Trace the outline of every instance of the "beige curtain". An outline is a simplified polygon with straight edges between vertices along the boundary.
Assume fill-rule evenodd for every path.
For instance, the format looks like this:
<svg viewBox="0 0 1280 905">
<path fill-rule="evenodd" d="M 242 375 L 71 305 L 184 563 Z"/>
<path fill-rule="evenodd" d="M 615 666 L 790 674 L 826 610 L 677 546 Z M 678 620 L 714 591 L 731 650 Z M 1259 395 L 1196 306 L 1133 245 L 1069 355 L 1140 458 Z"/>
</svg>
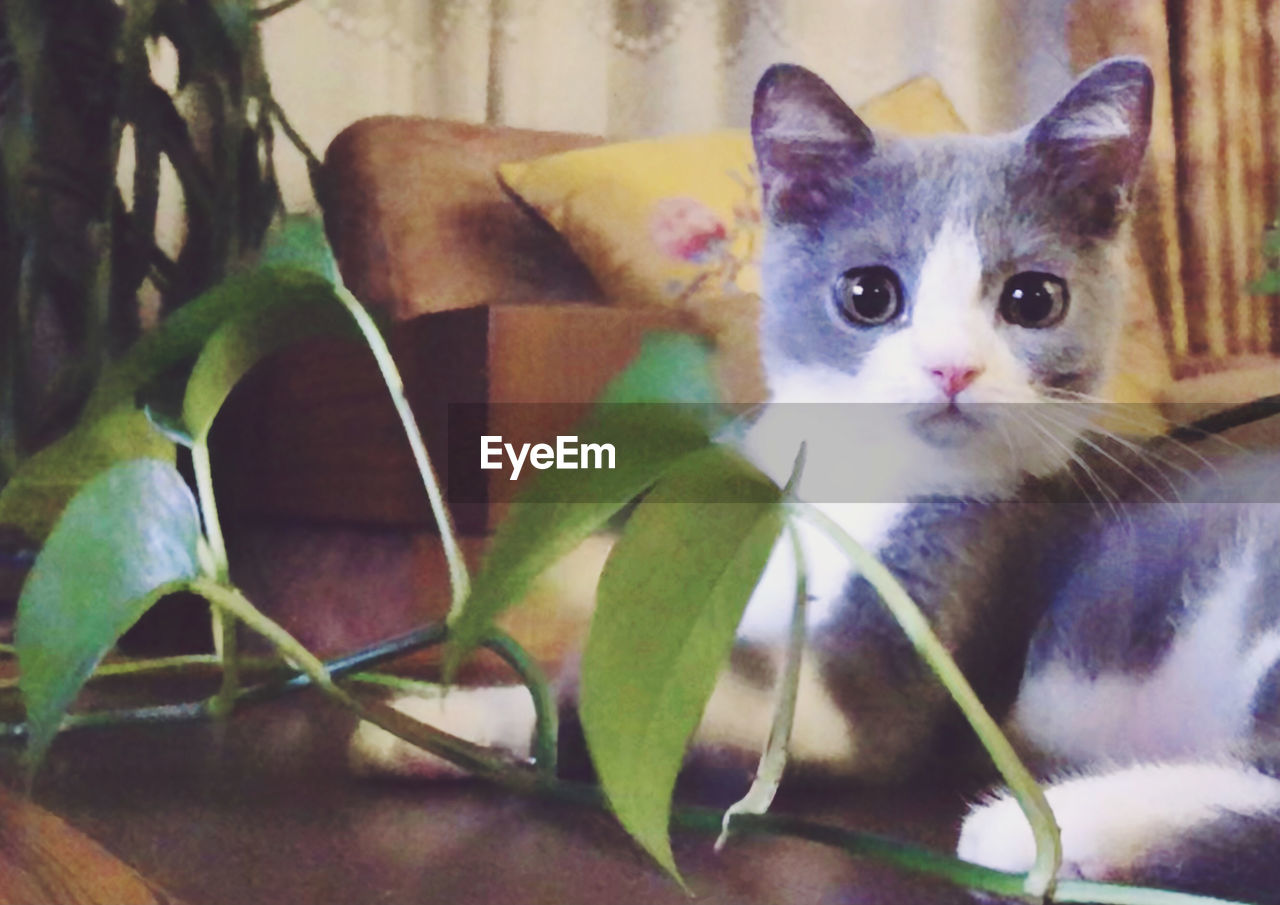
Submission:
<svg viewBox="0 0 1280 905">
<path fill-rule="evenodd" d="M 341 128 L 360 117 L 380 113 L 410 113 L 534 128 L 590 132 L 620 139 L 745 125 L 755 82 L 767 64 L 778 61 L 800 62 L 824 74 L 850 101 L 858 103 L 922 72 L 936 76 L 968 125 L 981 132 L 1012 126 L 1041 111 L 1070 83 L 1071 71 L 1064 37 L 1067 0 L 307 0 L 266 21 L 264 40 L 277 97 L 311 145 L 321 151 Z M 299 160 L 284 160 L 286 197 L 293 206 L 306 204 L 309 194 Z"/>
<path fill-rule="evenodd" d="M 1139 234 L 1174 369 L 1180 377 L 1249 365 L 1280 352 L 1280 318 L 1275 314 L 1275 298 L 1252 295 L 1247 286 L 1264 269 L 1261 250 L 1264 228 L 1274 217 L 1280 197 L 1275 161 L 1280 158 L 1280 97 L 1276 90 L 1277 48 L 1280 44 L 1280 0 L 1076 0 L 1070 15 L 1070 42 L 1079 67 L 1114 53 L 1140 53 L 1153 62 L 1157 73 L 1156 124 Z"/>
</svg>

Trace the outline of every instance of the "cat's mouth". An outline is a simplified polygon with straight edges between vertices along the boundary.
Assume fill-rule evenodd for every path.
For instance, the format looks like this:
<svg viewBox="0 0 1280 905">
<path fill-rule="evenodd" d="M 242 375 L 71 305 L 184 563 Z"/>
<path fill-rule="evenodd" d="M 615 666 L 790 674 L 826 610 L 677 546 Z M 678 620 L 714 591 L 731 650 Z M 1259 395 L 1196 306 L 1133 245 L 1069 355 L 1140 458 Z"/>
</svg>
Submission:
<svg viewBox="0 0 1280 905">
<path fill-rule="evenodd" d="M 985 428 L 983 421 L 972 412 L 968 406 L 963 407 L 952 399 L 948 402 L 919 406 L 909 417 L 912 428 L 921 439 L 934 446 L 944 448 L 956 448 L 967 444 Z"/>
</svg>

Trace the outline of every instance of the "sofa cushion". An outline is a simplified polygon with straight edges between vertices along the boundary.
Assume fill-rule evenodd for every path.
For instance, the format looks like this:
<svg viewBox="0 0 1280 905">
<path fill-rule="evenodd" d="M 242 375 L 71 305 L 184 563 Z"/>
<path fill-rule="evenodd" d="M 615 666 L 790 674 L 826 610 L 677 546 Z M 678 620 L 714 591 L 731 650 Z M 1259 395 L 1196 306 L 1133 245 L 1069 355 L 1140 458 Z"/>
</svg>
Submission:
<svg viewBox="0 0 1280 905">
<path fill-rule="evenodd" d="M 560 236 L 511 202 L 494 178 L 494 170 L 501 162 L 600 144 L 594 136 L 475 125 L 416 117 L 381 116 L 362 120 L 345 129 L 330 145 L 317 180 L 327 231 L 345 281 L 359 299 L 400 319 L 423 313 L 495 302 L 600 300 L 600 289 Z"/>
</svg>

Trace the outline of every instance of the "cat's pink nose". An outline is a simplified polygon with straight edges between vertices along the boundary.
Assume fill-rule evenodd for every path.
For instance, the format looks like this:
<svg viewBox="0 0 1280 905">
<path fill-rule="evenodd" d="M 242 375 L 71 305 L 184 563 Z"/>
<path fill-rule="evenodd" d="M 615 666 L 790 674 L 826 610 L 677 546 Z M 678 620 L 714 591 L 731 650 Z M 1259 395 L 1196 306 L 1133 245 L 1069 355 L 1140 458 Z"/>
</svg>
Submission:
<svg viewBox="0 0 1280 905">
<path fill-rule="evenodd" d="M 943 392 L 948 398 L 953 399 L 961 392 L 973 383 L 982 372 L 982 368 L 966 365 L 950 365 L 931 368 L 929 372 Z"/>
</svg>

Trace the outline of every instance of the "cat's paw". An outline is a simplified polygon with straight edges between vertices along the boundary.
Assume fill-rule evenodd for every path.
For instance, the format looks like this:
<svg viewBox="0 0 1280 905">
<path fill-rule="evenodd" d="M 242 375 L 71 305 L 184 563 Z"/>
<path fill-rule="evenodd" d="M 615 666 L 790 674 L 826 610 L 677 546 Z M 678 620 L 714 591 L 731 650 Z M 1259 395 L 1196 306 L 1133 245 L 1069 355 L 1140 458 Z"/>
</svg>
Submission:
<svg viewBox="0 0 1280 905">
<path fill-rule="evenodd" d="M 1140 765 L 1062 780 L 1046 788 L 1046 795 L 1060 827 L 1063 851 L 1061 876 L 1103 881 L 1134 882 L 1192 842 L 1209 827 L 1232 819 L 1280 811 L 1280 781 L 1241 763 L 1225 761 Z M 964 822 L 957 847 L 960 858 L 1001 870 L 1023 873 L 1032 865 L 1035 852 L 1031 829 L 1017 804 L 1007 791 L 972 809 Z"/>
<path fill-rule="evenodd" d="M 519 758 L 528 758 L 535 720 L 533 704 L 528 691 L 522 686 L 453 689 L 434 697 L 406 696 L 392 701 L 391 706 L 416 720 L 480 745 L 499 749 Z M 458 767 L 415 746 L 368 722 L 360 722 L 348 745 L 348 762 L 352 771 L 360 776 L 409 777 L 434 780 L 460 778 L 468 775 Z"/>
</svg>

